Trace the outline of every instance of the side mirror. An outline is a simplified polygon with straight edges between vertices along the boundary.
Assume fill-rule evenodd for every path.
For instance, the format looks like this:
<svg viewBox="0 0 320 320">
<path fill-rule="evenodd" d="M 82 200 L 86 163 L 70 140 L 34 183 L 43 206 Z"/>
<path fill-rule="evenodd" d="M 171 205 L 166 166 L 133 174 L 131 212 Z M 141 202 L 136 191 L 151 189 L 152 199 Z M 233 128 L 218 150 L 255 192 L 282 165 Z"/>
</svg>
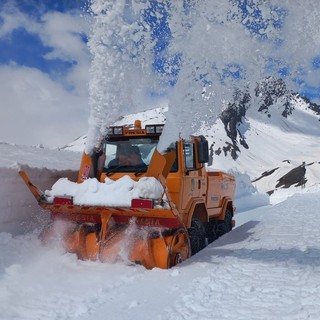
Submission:
<svg viewBox="0 0 320 320">
<path fill-rule="evenodd" d="M 198 162 L 201 163 L 207 163 L 209 160 L 209 149 L 208 142 L 204 137 L 200 142 L 199 141 L 197 145 L 198 157 Z"/>
</svg>

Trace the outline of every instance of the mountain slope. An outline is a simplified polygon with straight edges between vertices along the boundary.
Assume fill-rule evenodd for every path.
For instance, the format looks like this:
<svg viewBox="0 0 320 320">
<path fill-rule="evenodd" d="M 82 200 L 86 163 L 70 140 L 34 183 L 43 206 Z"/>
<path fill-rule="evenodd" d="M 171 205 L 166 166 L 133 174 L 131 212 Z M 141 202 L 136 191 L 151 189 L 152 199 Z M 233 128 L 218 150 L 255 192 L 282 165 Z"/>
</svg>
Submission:
<svg viewBox="0 0 320 320">
<path fill-rule="evenodd" d="M 268 79 L 257 87 L 253 99 L 248 93 L 236 95 L 234 102 L 230 103 L 215 126 L 207 131 L 211 145 L 213 165 L 223 168 L 226 165 L 248 173 L 259 190 L 267 192 L 271 194 L 280 188 L 288 188 L 292 186 L 298 188 L 319 183 L 320 169 L 318 153 L 320 132 L 319 111 L 319 106 L 312 104 L 306 99 L 296 94 L 288 92 L 283 81 Z M 221 138 L 225 133 L 228 139 Z"/>
</svg>

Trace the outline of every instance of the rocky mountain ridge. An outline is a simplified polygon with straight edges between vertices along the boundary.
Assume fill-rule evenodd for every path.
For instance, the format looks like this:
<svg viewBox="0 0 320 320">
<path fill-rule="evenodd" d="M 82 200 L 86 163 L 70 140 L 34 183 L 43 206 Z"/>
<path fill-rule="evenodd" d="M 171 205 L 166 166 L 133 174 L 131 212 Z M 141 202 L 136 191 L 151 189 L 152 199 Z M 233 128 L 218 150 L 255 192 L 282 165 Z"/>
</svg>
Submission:
<svg viewBox="0 0 320 320">
<path fill-rule="evenodd" d="M 227 135 L 233 143 L 227 142 L 223 150 L 226 154 L 227 151 L 235 161 L 239 155 L 241 147 L 248 149 L 249 147 L 244 136 L 238 128 L 246 121 L 245 117 L 250 116 L 250 113 L 254 112 L 261 113 L 261 115 L 271 119 L 274 107 L 278 109 L 278 117 L 280 112 L 281 117 L 286 118 L 290 117 L 296 108 L 301 108 L 301 106 L 314 112 L 314 114 L 319 116 L 318 121 L 320 121 L 320 106 L 314 103 L 311 103 L 308 99 L 288 90 L 284 81 L 281 79 L 268 78 L 257 85 L 254 97 L 251 96 L 249 92 L 235 91 L 233 102 L 228 103 L 227 108 L 222 113 L 220 118 L 224 126 Z M 220 149 L 213 150 L 218 154 L 222 151 Z M 247 115 L 250 108 L 251 112 Z"/>
</svg>

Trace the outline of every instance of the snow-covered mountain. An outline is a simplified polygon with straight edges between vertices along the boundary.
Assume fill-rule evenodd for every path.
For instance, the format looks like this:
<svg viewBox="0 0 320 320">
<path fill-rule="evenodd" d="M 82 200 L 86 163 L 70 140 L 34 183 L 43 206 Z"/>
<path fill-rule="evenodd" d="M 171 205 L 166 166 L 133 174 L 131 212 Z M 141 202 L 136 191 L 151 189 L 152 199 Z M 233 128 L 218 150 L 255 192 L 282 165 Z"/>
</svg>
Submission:
<svg viewBox="0 0 320 320">
<path fill-rule="evenodd" d="M 204 126 L 199 133 L 204 135 L 208 139 L 210 147 L 210 159 L 209 166 L 223 170 L 230 170 L 247 173 L 258 190 L 270 194 L 274 199 L 281 195 L 281 189 L 288 189 L 293 194 L 303 187 L 317 185 L 320 181 L 320 161 L 318 152 L 320 145 L 320 107 L 295 93 L 288 91 L 284 82 L 280 79 L 269 78 L 257 85 L 255 92 L 235 92 L 234 99 L 223 111 L 220 118 L 210 126 Z M 114 125 L 132 124 L 135 119 L 140 119 L 145 124 L 165 122 L 166 106 L 123 117 Z M 85 136 L 83 136 L 66 146 L 66 150 L 80 151 L 84 149 Z"/>
<path fill-rule="evenodd" d="M 295 93 L 289 92 L 282 80 L 269 78 L 257 86 L 254 94 L 240 92 L 235 95 L 234 100 L 222 113 L 221 117 L 215 125 L 206 132 L 211 145 L 212 165 L 220 168 L 227 167 L 235 167 L 239 171 L 248 173 L 259 190 L 272 194 L 282 188 L 291 188 L 293 193 L 295 188 L 301 188 L 319 183 L 320 169 L 318 153 L 320 130 L 320 107 Z"/>
</svg>

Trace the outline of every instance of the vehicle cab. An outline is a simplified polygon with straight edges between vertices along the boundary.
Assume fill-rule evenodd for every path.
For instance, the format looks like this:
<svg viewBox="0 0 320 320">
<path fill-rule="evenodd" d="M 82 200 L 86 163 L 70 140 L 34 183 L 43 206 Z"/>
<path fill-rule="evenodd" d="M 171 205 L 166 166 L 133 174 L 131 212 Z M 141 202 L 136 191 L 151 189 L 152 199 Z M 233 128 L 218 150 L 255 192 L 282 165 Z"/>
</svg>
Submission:
<svg viewBox="0 0 320 320">
<path fill-rule="evenodd" d="M 102 169 L 100 168 L 101 173 L 99 181 L 103 182 L 107 176 L 115 180 L 117 179 L 125 174 L 129 175 L 134 180 L 138 180 L 140 176 L 145 174 L 151 161 L 153 154 L 156 149 L 164 124 L 150 125 L 146 125 L 145 128 L 141 128 L 141 122 L 137 119 L 133 127 L 121 126 L 110 127 L 107 135 L 103 142 L 103 152 L 105 156 Z"/>
<path fill-rule="evenodd" d="M 117 180 L 127 175 L 132 179 L 137 181 L 142 177 L 146 175 L 154 153 L 157 147 L 164 124 L 159 124 L 147 125 L 142 129 L 140 120 L 136 120 L 133 126 L 114 126 L 110 127 L 107 134 L 102 143 L 102 149 L 90 156 L 84 154 L 79 176 L 79 182 L 83 181 L 86 177 L 83 173 L 87 173 L 87 178 L 91 177 L 95 177 L 101 182 L 105 182 L 107 178 Z M 173 201 L 182 211 L 187 209 L 190 204 L 188 199 L 196 197 L 201 197 L 205 193 L 206 183 L 205 163 L 208 162 L 208 141 L 202 136 L 198 137 L 192 137 L 188 140 L 180 140 L 171 144 L 167 150 L 175 152 L 175 159 L 171 167 L 166 180 L 166 184 Z"/>
</svg>

